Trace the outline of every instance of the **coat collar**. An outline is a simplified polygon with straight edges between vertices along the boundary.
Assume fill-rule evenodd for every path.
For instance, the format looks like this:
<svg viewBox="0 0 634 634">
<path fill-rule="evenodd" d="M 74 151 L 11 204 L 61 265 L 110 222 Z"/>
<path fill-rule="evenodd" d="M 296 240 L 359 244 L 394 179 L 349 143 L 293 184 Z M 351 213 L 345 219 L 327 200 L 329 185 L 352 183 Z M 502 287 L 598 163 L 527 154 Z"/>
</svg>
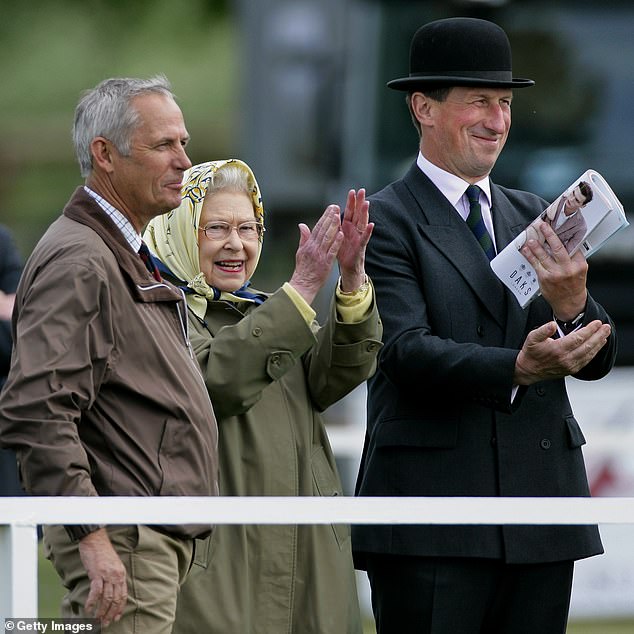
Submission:
<svg viewBox="0 0 634 634">
<path fill-rule="evenodd" d="M 64 208 L 63 215 L 70 219 L 86 226 L 98 234 L 109 249 L 113 252 L 120 270 L 136 300 L 143 302 L 170 301 L 182 301 L 182 293 L 167 282 L 157 282 L 148 271 L 138 254 L 134 252 L 119 229 L 98 204 L 82 187 L 78 187 Z"/>
</svg>

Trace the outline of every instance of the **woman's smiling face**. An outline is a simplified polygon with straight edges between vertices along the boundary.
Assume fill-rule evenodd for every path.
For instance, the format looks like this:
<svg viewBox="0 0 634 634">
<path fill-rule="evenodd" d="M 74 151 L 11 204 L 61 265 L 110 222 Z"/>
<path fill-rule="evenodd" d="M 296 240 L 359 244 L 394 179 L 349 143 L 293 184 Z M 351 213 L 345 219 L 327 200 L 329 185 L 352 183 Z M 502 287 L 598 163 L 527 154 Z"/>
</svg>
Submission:
<svg viewBox="0 0 634 634">
<path fill-rule="evenodd" d="M 240 288 L 252 275 L 257 263 L 260 244 L 259 240 L 245 240 L 240 237 L 237 230 L 238 225 L 256 220 L 252 199 L 247 193 L 228 190 L 220 190 L 206 196 L 202 208 L 198 231 L 200 268 L 208 284 L 222 291 L 232 292 Z M 222 239 L 209 239 L 203 230 L 215 222 L 229 223 L 233 228 L 227 237 Z"/>
</svg>

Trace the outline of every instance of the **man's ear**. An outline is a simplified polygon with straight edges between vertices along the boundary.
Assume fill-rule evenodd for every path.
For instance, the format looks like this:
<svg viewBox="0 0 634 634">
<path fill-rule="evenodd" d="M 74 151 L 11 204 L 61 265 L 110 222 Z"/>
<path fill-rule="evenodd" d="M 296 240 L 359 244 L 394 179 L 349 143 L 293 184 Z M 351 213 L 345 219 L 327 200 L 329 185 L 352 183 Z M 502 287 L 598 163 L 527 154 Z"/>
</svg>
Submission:
<svg viewBox="0 0 634 634">
<path fill-rule="evenodd" d="M 103 137 L 98 136 L 93 139 L 90 146 L 93 164 L 93 168 L 98 168 L 103 171 L 109 173 L 114 169 L 113 164 L 113 148 L 110 141 Z"/>
<path fill-rule="evenodd" d="M 414 92 L 411 97 L 411 109 L 413 114 L 421 126 L 429 125 L 431 120 L 431 112 L 433 101 L 420 92 Z"/>
</svg>

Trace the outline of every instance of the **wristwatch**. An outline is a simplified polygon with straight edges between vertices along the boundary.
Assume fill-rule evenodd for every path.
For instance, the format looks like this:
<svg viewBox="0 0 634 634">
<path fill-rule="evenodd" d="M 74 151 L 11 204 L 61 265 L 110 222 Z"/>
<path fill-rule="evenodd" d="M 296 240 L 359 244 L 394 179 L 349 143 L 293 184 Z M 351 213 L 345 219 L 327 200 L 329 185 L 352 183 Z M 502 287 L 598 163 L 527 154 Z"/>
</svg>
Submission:
<svg viewBox="0 0 634 634">
<path fill-rule="evenodd" d="M 578 327 L 582 321 L 586 311 L 582 311 L 584 312 L 579 313 L 576 317 L 571 320 L 567 321 L 562 321 L 555 317 L 555 320 L 561 330 L 566 334 L 570 333 Z"/>
</svg>

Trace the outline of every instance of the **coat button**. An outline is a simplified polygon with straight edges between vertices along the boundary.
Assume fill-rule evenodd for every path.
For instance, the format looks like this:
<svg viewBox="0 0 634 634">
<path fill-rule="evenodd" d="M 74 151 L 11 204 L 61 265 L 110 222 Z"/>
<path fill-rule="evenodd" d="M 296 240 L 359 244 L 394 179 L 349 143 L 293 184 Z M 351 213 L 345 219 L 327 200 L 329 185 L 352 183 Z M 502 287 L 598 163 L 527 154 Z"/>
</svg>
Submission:
<svg viewBox="0 0 634 634">
<path fill-rule="evenodd" d="M 490 440 L 490 443 L 492 447 L 495 447 L 497 444 L 497 439 L 494 435 Z"/>
<path fill-rule="evenodd" d="M 252 335 L 256 337 L 258 337 L 262 335 L 262 329 L 259 327 L 254 327 L 252 331 Z"/>
<path fill-rule="evenodd" d="M 478 336 L 480 337 L 484 336 L 484 329 L 482 325 L 478 325 L 476 331 Z"/>
<path fill-rule="evenodd" d="M 371 353 L 375 352 L 377 350 L 378 346 L 379 345 L 373 342 L 367 345 L 366 350 Z"/>
<path fill-rule="evenodd" d="M 546 450 L 550 449 L 551 445 L 551 441 L 548 439 L 543 439 L 540 441 L 540 445 L 542 449 Z"/>
<path fill-rule="evenodd" d="M 278 365 L 280 364 L 280 355 L 276 353 L 272 355 L 271 356 L 271 363 L 277 366 Z"/>
<path fill-rule="evenodd" d="M 539 385 L 536 389 L 536 391 L 537 395 L 541 397 L 544 396 L 546 391 L 545 391 L 544 387 L 540 386 Z"/>
</svg>

